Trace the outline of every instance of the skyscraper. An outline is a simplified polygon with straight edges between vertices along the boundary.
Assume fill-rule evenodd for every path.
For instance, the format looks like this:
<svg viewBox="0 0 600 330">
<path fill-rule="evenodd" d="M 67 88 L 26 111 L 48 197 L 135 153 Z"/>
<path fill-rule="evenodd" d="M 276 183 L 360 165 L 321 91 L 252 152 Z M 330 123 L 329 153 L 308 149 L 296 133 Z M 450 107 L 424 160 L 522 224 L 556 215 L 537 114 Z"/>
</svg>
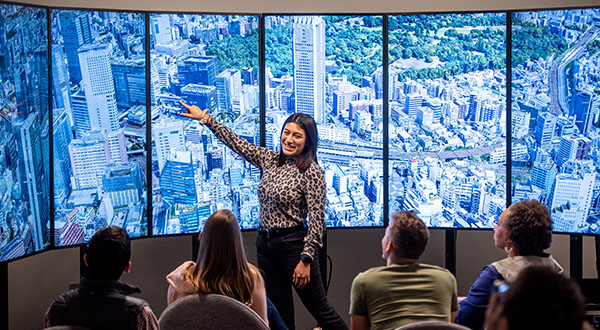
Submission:
<svg viewBox="0 0 600 330">
<path fill-rule="evenodd" d="M 292 45 L 294 76 L 294 93 L 296 100 L 296 112 L 304 113 L 312 116 L 318 124 L 325 122 L 325 23 L 320 16 L 295 16 L 293 23 L 293 40 Z"/>
<path fill-rule="evenodd" d="M 553 221 L 554 231 L 576 231 L 578 226 L 584 223 L 587 218 L 590 208 L 592 199 L 594 183 L 596 174 L 593 171 L 589 173 L 572 174 L 562 173 L 556 176 L 554 188 L 549 202 L 549 206 Z"/>
<path fill-rule="evenodd" d="M 60 206 L 64 200 L 68 197 L 71 191 L 70 180 L 72 173 L 68 147 L 73 138 L 71 127 L 66 109 L 62 108 L 53 110 L 53 140 L 54 162 L 54 199 L 56 204 Z"/>
<path fill-rule="evenodd" d="M 111 48 L 108 44 L 85 45 L 79 49 L 79 59 L 81 66 L 82 79 L 86 97 L 91 129 L 111 131 L 119 128 L 118 115 L 112 69 L 110 64 Z"/>
<path fill-rule="evenodd" d="M 220 73 L 216 77 L 216 84 L 218 100 L 218 107 L 220 110 L 227 111 L 231 112 L 233 104 L 234 97 L 239 95 L 241 92 L 241 72 L 237 69 L 227 69 Z"/>
<path fill-rule="evenodd" d="M 121 59 L 112 61 L 111 65 L 114 81 L 117 105 L 122 108 L 129 108 L 135 105 L 145 105 L 146 101 L 145 58 L 137 58 L 132 60 Z"/>
<path fill-rule="evenodd" d="M 52 104 L 54 109 L 63 108 L 71 109 L 70 103 L 69 84 L 69 77 L 62 48 L 56 44 L 52 44 L 52 80 L 53 102 Z"/>
<path fill-rule="evenodd" d="M 183 121 L 161 121 L 152 126 L 152 141 L 156 149 L 156 153 L 159 167 L 159 171 L 162 171 L 165 164 L 169 156 L 172 151 L 183 150 L 185 149 L 185 143 Z"/>
<path fill-rule="evenodd" d="M 580 133 L 585 134 L 588 130 L 591 123 L 591 116 L 592 96 L 590 92 L 583 90 L 577 89 L 574 94 L 572 98 L 571 103 L 570 115 L 575 117 L 575 124 L 579 129 Z"/>
<path fill-rule="evenodd" d="M 110 160 L 110 151 L 103 135 L 99 132 L 95 132 L 81 139 L 74 139 L 69 146 L 70 156 L 74 179 L 75 189 L 80 189 L 84 188 L 97 187 L 102 184 L 101 178 L 106 166 Z"/>
<path fill-rule="evenodd" d="M 35 250 L 43 249 L 48 242 L 50 214 L 49 195 L 49 183 L 44 171 L 43 146 L 41 139 L 42 131 L 41 120 L 38 112 L 33 112 L 23 121 L 14 125 L 18 135 L 18 147 L 20 156 L 19 165 L 21 175 L 20 180 L 23 186 L 22 191 L 24 195 L 24 199 L 28 202 L 31 214 L 34 233 L 33 238 Z"/>
<path fill-rule="evenodd" d="M 78 49 L 83 45 L 91 43 L 93 39 L 91 27 L 91 20 L 90 13 L 78 11 L 69 11 L 65 10 L 58 14 L 62 35 L 64 48 L 67 60 L 67 63 L 70 79 L 73 84 L 77 84 L 81 81 L 82 76 L 78 54 Z"/>
<path fill-rule="evenodd" d="M 550 146 L 551 141 L 553 137 L 556 124 L 556 116 L 549 112 L 543 112 L 538 115 L 536 126 L 535 138 L 537 143 L 543 148 Z"/>
</svg>

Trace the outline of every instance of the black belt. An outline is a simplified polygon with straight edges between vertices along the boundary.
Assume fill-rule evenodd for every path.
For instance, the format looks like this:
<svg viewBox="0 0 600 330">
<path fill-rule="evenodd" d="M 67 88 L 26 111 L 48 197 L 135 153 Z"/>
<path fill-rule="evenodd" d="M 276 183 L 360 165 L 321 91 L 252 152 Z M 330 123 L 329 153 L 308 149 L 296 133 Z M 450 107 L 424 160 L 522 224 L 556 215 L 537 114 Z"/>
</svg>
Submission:
<svg viewBox="0 0 600 330">
<path fill-rule="evenodd" d="M 281 228 L 274 228 L 268 229 L 260 227 L 259 226 L 258 233 L 258 234 L 264 238 L 273 238 L 282 236 L 300 231 L 304 230 L 308 227 L 304 224 L 301 224 L 293 227 Z"/>
</svg>

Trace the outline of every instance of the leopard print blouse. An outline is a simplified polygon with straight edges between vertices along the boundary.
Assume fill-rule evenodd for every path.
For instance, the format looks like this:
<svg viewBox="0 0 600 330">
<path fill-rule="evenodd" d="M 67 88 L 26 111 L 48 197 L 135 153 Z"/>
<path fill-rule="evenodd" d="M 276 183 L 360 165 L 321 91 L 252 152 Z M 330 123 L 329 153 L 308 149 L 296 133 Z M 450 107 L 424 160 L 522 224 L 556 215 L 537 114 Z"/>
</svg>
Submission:
<svg viewBox="0 0 600 330">
<path fill-rule="evenodd" d="M 288 157 L 283 166 L 277 167 L 278 152 L 252 144 L 240 137 L 224 125 L 211 118 L 205 125 L 215 134 L 215 136 L 231 149 L 253 165 L 262 170 L 262 178 L 258 188 L 258 195 L 260 203 L 260 227 L 265 229 L 286 228 L 293 227 L 305 223 L 309 213 L 308 232 L 304 240 L 304 248 L 302 253 L 314 257 L 317 249 L 322 246 L 322 239 L 325 223 L 325 212 L 326 190 L 323 169 L 315 162 L 302 174 L 295 163 L 296 158 Z"/>
</svg>

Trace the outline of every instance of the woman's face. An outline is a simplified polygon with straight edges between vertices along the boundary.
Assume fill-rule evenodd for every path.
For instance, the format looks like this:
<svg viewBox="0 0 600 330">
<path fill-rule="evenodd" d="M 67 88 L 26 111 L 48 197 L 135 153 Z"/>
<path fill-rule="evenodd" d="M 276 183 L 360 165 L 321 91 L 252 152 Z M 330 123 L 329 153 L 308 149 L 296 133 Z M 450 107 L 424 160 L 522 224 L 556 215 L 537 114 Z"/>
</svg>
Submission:
<svg viewBox="0 0 600 330">
<path fill-rule="evenodd" d="M 281 136 L 281 145 L 282 151 L 285 156 L 296 156 L 301 154 L 304 149 L 306 141 L 306 133 L 298 124 L 293 122 L 288 122 L 284 127 Z"/>
<path fill-rule="evenodd" d="M 494 228 L 494 242 L 496 247 L 503 249 L 506 247 L 507 235 L 507 230 L 505 226 L 505 219 L 509 210 L 509 209 L 504 210 L 498 219 L 498 223 Z"/>
</svg>

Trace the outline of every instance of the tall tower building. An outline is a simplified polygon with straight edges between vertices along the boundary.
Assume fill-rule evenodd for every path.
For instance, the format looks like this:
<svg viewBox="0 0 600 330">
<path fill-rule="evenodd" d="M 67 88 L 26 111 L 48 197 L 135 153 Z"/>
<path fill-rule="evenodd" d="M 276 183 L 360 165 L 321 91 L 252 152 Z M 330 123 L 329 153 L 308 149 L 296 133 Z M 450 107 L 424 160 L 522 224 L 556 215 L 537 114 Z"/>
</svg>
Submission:
<svg viewBox="0 0 600 330">
<path fill-rule="evenodd" d="M 556 116 L 549 112 L 543 112 L 539 114 L 537 120 L 535 136 L 536 142 L 543 148 L 550 146 L 552 138 L 553 138 L 556 124 Z"/>
<path fill-rule="evenodd" d="M 553 221 L 554 230 L 559 231 L 576 231 L 578 226 L 584 223 L 587 218 L 591 205 L 595 178 L 596 174 L 592 173 L 583 173 L 573 174 L 561 173 L 556 176 L 554 188 L 551 197 L 549 205 Z"/>
<path fill-rule="evenodd" d="M 110 64 L 111 50 L 109 44 L 86 45 L 79 49 L 79 59 L 81 66 L 81 70 L 83 85 L 85 92 L 90 124 L 92 130 L 102 130 L 111 131 L 119 129 L 118 120 L 118 115 L 112 70 Z"/>
<path fill-rule="evenodd" d="M 135 105 L 146 105 L 146 90 L 145 67 L 145 58 L 137 58 L 132 60 L 121 59 L 112 61 L 111 65 L 114 81 L 117 105 L 122 108 L 129 108 Z"/>
<path fill-rule="evenodd" d="M 62 49 L 59 45 L 53 44 L 52 47 L 52 81 L 53 101 L 52 105 L 54 109 L 61 108 L 71 109 L 70 103 L 69 82 L 69 76 L 65 62 L 65 58 L 63 54 Z"/>
<path fill-rule="evenodd" d="M 201 85 L 214 86 L 218 70 L 218 58 L 215 56 L 189 56 L 177 61 L 179 85 L 182 87 L 191 84 L 197 84 Z"/>
<path fill-rule="evenodd" d="M 182 121 L 170 121 L 168 122 L 162 121 L 153 125 L 152 134 L 152 141 L 156 149 L 156 153 L 160 172 L 162 172 L 166 161 L 172 151 L 183 150 L 185 149 L 184 127 Z"/>
<path fill-rule="evenodd" d="M 48 242 L 49 236 L 50 207 L 49 202 L 49 183 L 44 171 L 43 146 L 41 138 L 43 128 L 41 125 L 41 120 L 38 112 L 33 112 L 28 115 L 26 119 L 17 123 L 14 127 L 18 133 L 18 138 L 17 142 L 20 156 L 19 160 L 20 176 L 24 198 L 28 203 L 31 217 L 32 217 L 34 234 L 33 239 L 35 250 L 39 250 L 44 248 Z"/>
<path fill-rule="evenodd" d="M 71 96 L 72 115 L 73 119 L 75 132 L 77 137 L 81 138 L 87 134 L 91 130 L 89 114 L 85 92 L 82 88 L 80 90 L 73 94 Z"/>
<path fill-rule="evenodd" d="M 54 199 L 56 204 L 60 206 L 64 200 L 68 197 L 71 191 L 70 182 L 70 177 L 72 176 L 72 172 L 69 154 L 69 145 L 73 138 L 70 122 L 65 108 L 53 109 L 53 137 L 54 167 Z"/>
<path fill-rule="evenodd" d="M 166 14 L 155 14 L 150 16 L 150 23 L 151 35 L 152 41 L 156 44 L 166 44 L 172 41 L 171 34 L 171 30 L 170 15 Z"/>
<path fill-rule="evenodd" d="M 74 139 L 69 146 L 70 157 L 74 180 L 74 189 L 80 189 L 101 186 L 102 182 L 101 179 L 106 167 L 110 160 L 110 152 L 107 144 L 103 136 L 99 132 L 95 132 L 82 139 Z"/>
<path fill-rule="evenodd" d="M 78 49 L 83 45 L 92 43 L 93 39 L 91 27 L 91 20 L 90 13 L 77 11 L 63 11 L 58 14 L 62 35 L 64 48 L 66 57 L 70 80 L 73 84 L 77 84 L 81 81 L 82 77 L 80 66 L 80 61 L 78 55 Z"/>
<path fill-rule="evenodd" d="M 556 163 L 561 167 L 566 161 L 571 160 L 579 160 L 588 159 L 591 145 L 591 140 L 583 135 L 572 135 L 568 136 L 562 136 L 556 160 Z"/>
<path fill-rule="evenodd" d="M 325 23 L 320 16 L 296 16 L 293 22 L 293 40 L 292 45 L 294 76 L 294 94 L 296 98 L 296 112 L 304 113 L 312 116 L 317 123 L 323 123 L 326 119 L 325 110 L 326 108 L 325 101 Z"/>
<path fill-rule="evenodd" d="M 227 69 L 216 76 L 216 82 L 218 106 L 220 110 L 232 112 L 234 97 L 240 95 L 242 87 L 241 82 L 241 72 L 237 69 Z"/>
<path fill-rule="evenodd" d="M 592 96 L 590 92 L 583 90 L 576 90 L 572 98 L 571 104 L 570 115 L 575 117 L 575 124 L 579 129 L 580 133 L 585 134 L 588 130 L 592 120 L 591 116 Z"/>
</svg>

